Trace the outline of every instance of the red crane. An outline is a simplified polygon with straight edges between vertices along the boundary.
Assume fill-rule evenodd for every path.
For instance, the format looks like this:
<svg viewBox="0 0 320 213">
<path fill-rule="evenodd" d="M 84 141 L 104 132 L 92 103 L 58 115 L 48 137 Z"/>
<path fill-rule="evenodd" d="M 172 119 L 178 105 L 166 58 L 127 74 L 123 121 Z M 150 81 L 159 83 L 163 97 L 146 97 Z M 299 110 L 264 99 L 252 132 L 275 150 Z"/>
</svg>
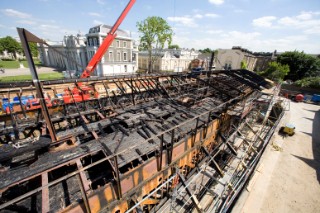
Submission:
<svg viewBox="0 0 320 213">
<path fill-rule="evenodd" d="M 96 67 L 107 50 L 117 35 L 116 32 L 119 26 L 122 22 L 132 7 L 136 0 L 130 0 L 126 7 L 121 14 L 113 26 L 108 33 L 106 37 L 101 44 L 97 51 L 93 56 L 85 69 L 82 73 L 80 77 L 81 78 L 89 78 L 91 74 L 92 73 L 93 73 Z M 65 104 L 76 102 L 81 102 L 83 101 L 90 100 L 93 98 L 98 98 L 98 93 L 94 90 L 95 89 L 88 86 L 83 87 L 81 82 L 79 82 L 78 84 L 77 82 L 77 87 L 75 87 L 71 90 L 67 88 L 66 87 L 65 92 L 63 95 L 63 99 Z"/>
<path fill-rule="evenodd" d="M 116 32 L 118 28 L 132 7 L 136 0 L 130 0 L 129 2 L 115 23 L 112 27 L 96 52 L 79 78 L 86 78 L 90 77 L 91 73 L 93 73 L 97 65 L 117 35 Z M 72 88 L 73 89 L 66 88 L 62 97 L 64 103 L 67 104 L 76 102 L 80 102 L 93 99 L 91 98 L 98 98 L 98 94 L 92 86 L 82 86 L 82 82 L 78 82 L 76 87 Z M 45 44 L 49 46 L 47 43 L 32 34 L 21 28 L 18 28 L 19 35 L 25 33 L 27 34 L 27 41 L 37 42 Z M 27 103 L 27 110 L 35 109 L 40 108 L 39 99 L 30 99 Z M 51 101 L 47 98 L 45 104 L 49 107 L 54 106 L 56 99 Z M 7 107 L 2 111 L 8 112 L 11 110 Z"/>
<path fill-rule="evenodd" d="M 136 0 L 130 0 L 130 1 L 117 20 L 100 46 L 97 51 L 88 64 L 86 68 L 81 75 L 80 78 L 88 78 L 95 69 L 97 65 L 111 44 L 117 35 L 116 33 L 115 33 L 119 26 L 122 22 L 132 7 Z"/>
</svg>

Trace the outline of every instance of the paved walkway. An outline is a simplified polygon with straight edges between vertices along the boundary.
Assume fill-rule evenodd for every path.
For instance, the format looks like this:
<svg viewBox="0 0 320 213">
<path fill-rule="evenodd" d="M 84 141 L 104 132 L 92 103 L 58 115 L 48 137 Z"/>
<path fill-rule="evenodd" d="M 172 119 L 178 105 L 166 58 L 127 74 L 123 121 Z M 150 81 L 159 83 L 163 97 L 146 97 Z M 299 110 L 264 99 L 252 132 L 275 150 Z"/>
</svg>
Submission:
<svg viewBox="0 0 320 213">
<path fill-rule="evenodd" d="M 295 136 L 283 138 L 276 133 L 273 139 L 268 146 L 261 160 L 257 170 L 249 184 L 240 197 L 232 212 L 240 212 L 251 213 L 261 212 L 265 213 L 274 212 L 300 212 L 309 213 L 320 212 L 320 106 L 311 104 L 290 102 L 290 111 L 286 113 L 281 123 L 284 124 L 288 122 L 296 125 L 296 132 Z M 272 142 L 283 148 L 279 151 L 276 151 L 275 146 L 272 146 Z"/>
<path fill-rule="evenodd" d="M 0 72 L 0 79 L 1 77 L 10 76 L 27 75 L 31 75 L 30 70 L 29 68 L 19 68 L 17 69 L 5 69 L 5 73 Z M 48 67 L 36 67 L 37 72 L 40 73 L 50 73 L 57 72 L 58 70 L 54 68 Z"/>
</svg>

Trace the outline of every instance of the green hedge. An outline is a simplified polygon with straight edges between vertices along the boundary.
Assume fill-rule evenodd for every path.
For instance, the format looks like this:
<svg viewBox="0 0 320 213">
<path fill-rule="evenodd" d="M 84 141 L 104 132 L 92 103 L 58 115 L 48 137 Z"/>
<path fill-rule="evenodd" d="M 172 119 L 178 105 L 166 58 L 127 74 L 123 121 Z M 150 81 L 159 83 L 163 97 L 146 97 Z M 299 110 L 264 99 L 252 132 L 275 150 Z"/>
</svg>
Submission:
<svg viewBox="0 0 320 213">
<path fill-rule="evenodd" d="M 302 87 L 313 88 L 315 88 L 320 89 L 320 77 L 306 77 L 308 78 L 304 78 L 295 82 L 294 85 Z"/>
</svg>

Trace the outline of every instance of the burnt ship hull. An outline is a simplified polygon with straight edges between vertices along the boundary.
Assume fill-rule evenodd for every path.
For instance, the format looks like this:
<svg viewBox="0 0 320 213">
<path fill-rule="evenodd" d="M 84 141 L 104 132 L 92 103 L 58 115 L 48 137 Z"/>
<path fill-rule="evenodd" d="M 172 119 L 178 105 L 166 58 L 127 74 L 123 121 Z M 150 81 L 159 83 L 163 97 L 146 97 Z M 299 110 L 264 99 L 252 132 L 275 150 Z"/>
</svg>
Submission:
<svg viewBox="0 0 320 213">
<path fill-rule="evenodd" d="M 251 72 L 244 70 L 231 71 L 208 71 L 198 75 L 182 74 L 126 77 L 119 79 L 91 79 L 88 85 L 95 87 L 103 96 L 80 103 L 62 104 L 48 108 L 58 141 L 51 141 L 46 130 L 46 123 L 39 110 L 29 111 L 28 122 L 22 123 L 25 111 L 21 110 L 3 116 L 7 126 L 0 131 L 3 144 L 0 148 L 0 162 L 2 166 L 0 189 L 0 211 L 7 212 L 124 212 L 128 211 L 145 212 L 161 211 L 166 212 L 170 209 L 192 210 L 200 212 L 210 209 L 216 211 L 229 208 L 241 185 L 253 169 L 282 113 L 281 107 L 272 107 L 272 119 L 268 118 L 266 123 L 260 112 L 266 113 L 272 99 L 261 92 L 261 87 L 267 87 L 268 83 L 262 78 Z M 15 138 L 14 143 L 10 143 L 10 134 L 15 131 L 16 136 L 22 134 L 22 138 Z M 43 86 L 58 87 L 54 82 L 42 82 Z M 206 203 L 210 199 L 216 203 L 215 208 Z M 110 92 L 113 87 L 118 93 Z M 38 134 L 29 134 L 32 130 Z M 209 191 L 213 195 L 208 198 Z"/>
</svg>

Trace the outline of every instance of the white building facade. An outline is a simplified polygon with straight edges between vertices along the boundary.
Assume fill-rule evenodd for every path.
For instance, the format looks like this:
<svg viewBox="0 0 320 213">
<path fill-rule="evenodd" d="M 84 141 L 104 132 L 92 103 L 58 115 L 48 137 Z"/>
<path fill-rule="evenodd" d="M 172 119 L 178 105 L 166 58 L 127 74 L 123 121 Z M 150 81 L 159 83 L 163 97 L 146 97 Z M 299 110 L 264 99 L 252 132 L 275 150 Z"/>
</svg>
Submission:
<svg viewBox="0 0 320 213">
<path fill-rule="evenodd" d="M 170 71 L 179 72 L 186 71 L 191 61 L 199 56 L 199 52 L 194 50 L 184 49 L 164 49 L 162 50 L 153 50 L 152 55 L 154 59 L 153 64 L 153 70 L 156 71 Z M 148 51 L 140 51 L 139 54 L 139 69 L 146 70 L 148 69 L 149 60 Z"/>
<path fill-rule="evenodd" d="M 216 58 L 216 69 L 220 70 L 221 69 L 240 69 L 241 67 L 241 63 L 242 61 L 246 63 L 247 67 L 247 69 L 253 71 L 256 65 L 257 61 L 257 57 L 251 53 L 251 52 L 246 49 L 239 47 L 234 47 L 231 49 L 218 49 L 218 52 Z"/>
<path fill-rule="evenodd" d="M 85 45 L 86 38 L 78 34 L 77 36 L 69 35 L 64 36 L 63 42 L 47 42 L 50 46 L 50 47 L 40 44 L 38 48 L 40 60 L 44 66 L 55 67 L 59 69 L 81 71 L 86 67 L 87 62 L 86 43 Z"/>
<path fill-rule="evenodd" d="M 67 70 L 74 70 L 80 73 L 84 70 L 93 56 L 97 51 L 100 45 L 107 35 L 111 27 L 106 25 L 100 25 L 90 28 L 89 33 L 82 37 L 79 33 L 77 36 L 69 35 L 71 36 L 65 36 L 63 42 L 57 43 L 49 43 L 50 47 L 42 45 L 39 46 L 40 60 L 46 66 L 54 67 Z M 134 73 L 138 70 L 138 50 L 135 45 L 134 41 L 128 33 L 122 30 L 117 30 L 117 36 L 112 43 L 98 64 L 92 76 L 104 76 Z M 64 54 L 59 54 L 59 52 Z"/>
</svg>

